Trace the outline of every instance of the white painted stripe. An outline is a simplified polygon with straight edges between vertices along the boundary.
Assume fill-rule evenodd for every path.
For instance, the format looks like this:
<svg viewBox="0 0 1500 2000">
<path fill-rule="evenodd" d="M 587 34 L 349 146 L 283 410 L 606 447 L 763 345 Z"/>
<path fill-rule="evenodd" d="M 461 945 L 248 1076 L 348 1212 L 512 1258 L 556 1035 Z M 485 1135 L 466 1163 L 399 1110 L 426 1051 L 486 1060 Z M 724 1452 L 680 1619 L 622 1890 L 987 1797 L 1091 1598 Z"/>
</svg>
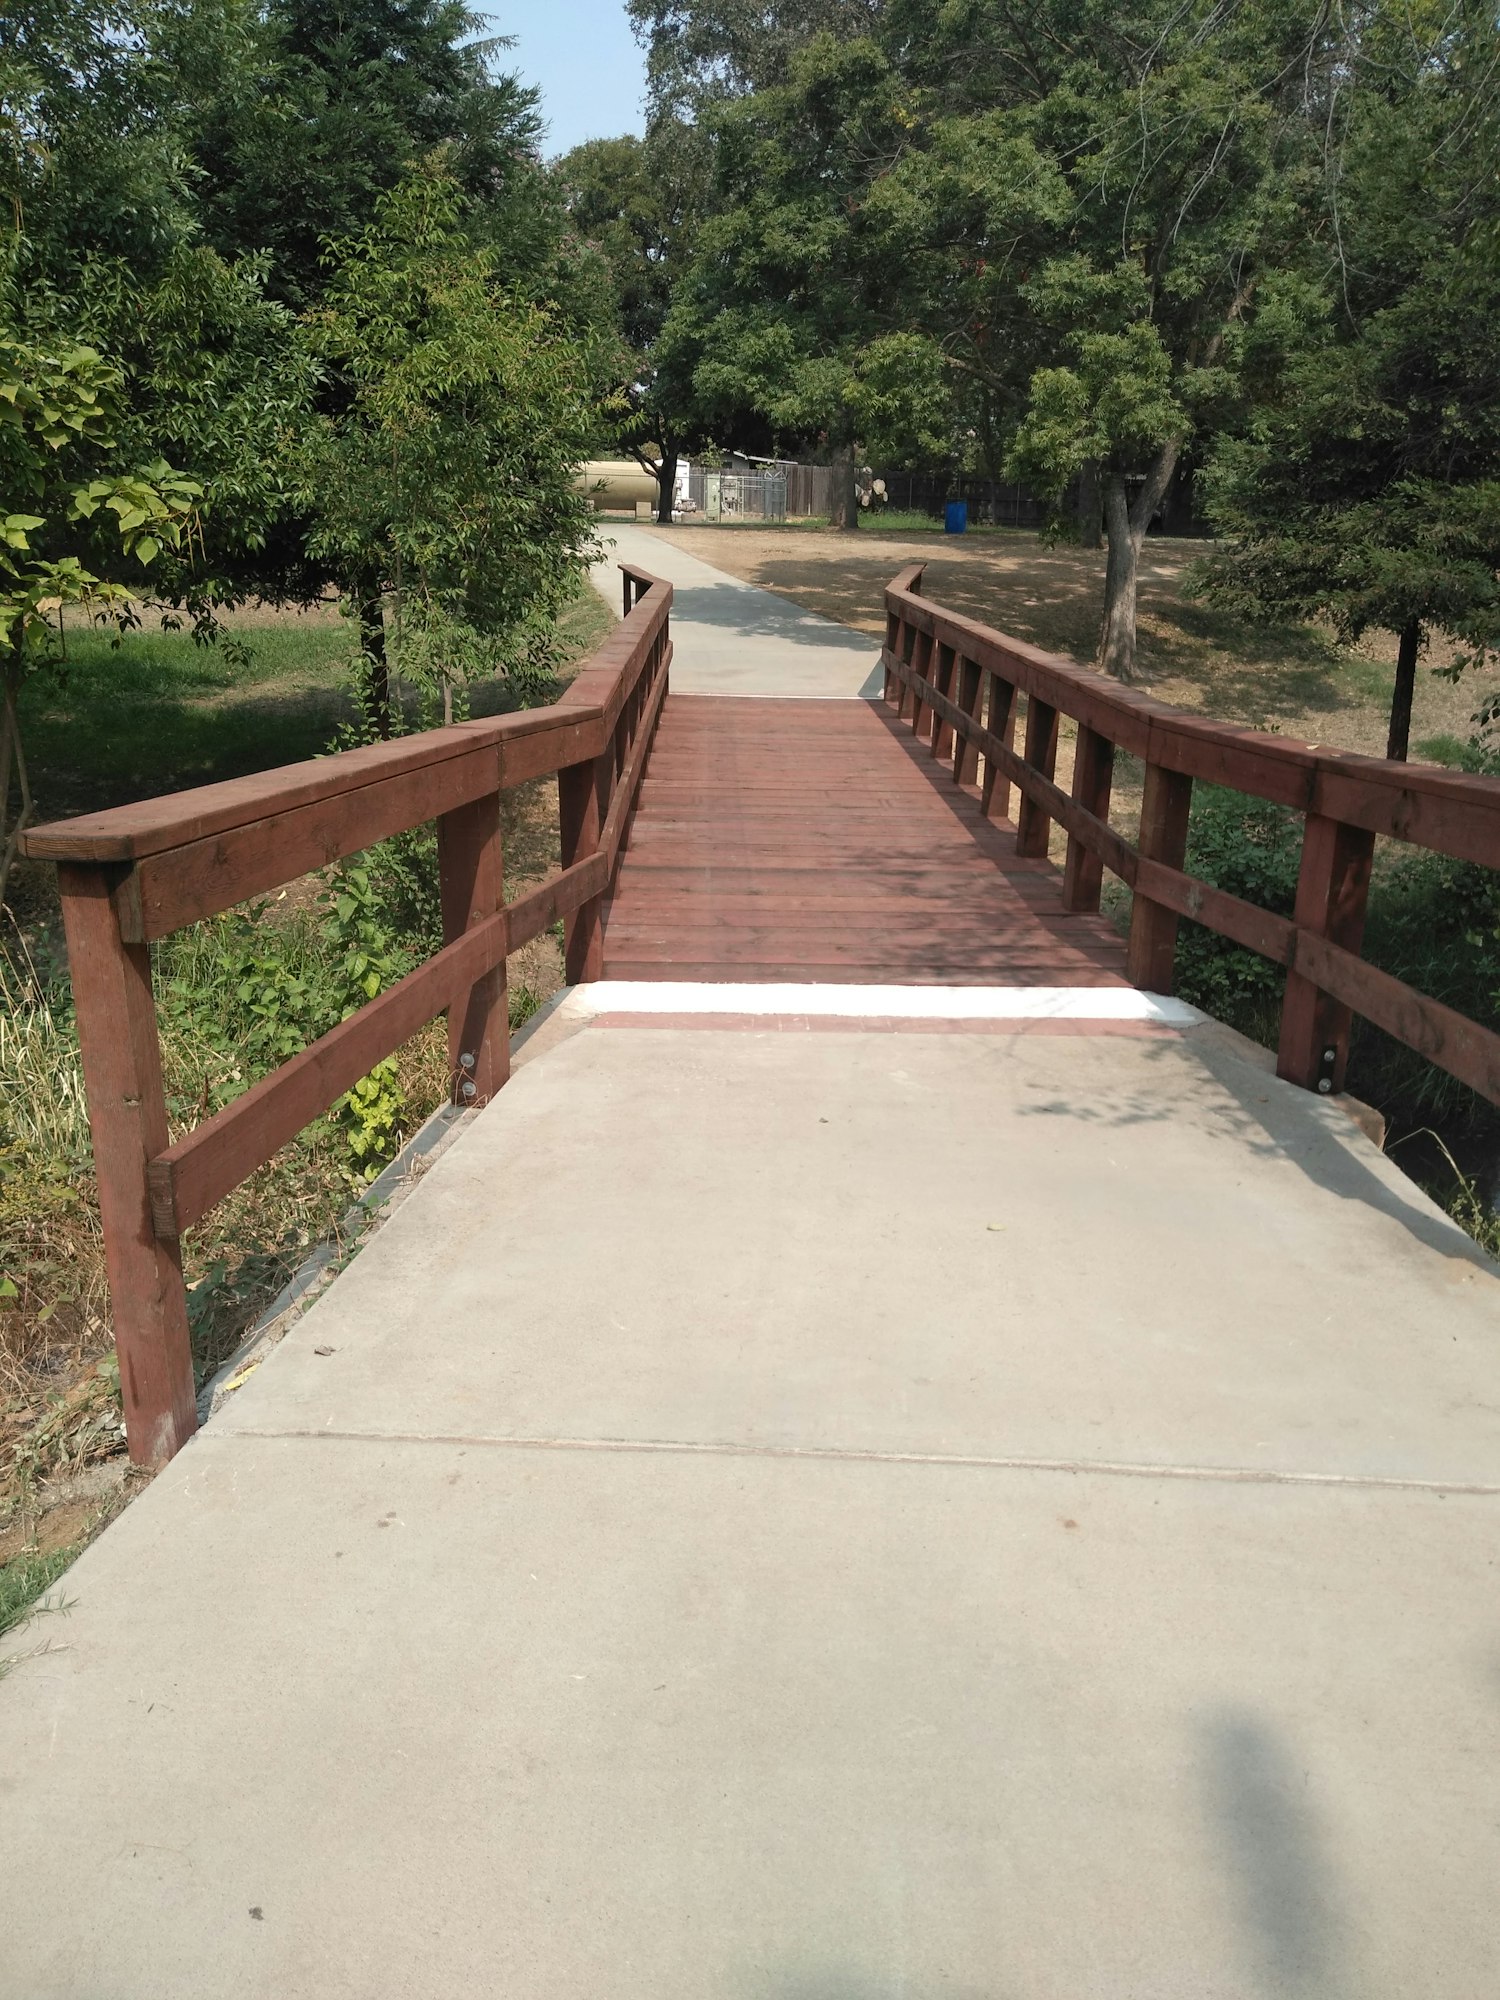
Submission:
<svg viewBox="0 0 1500 2000">
<path fill-rule="evenodd" d="M 561 1011 L 579 1017 L 610 1013 L 784 1015 L 848 1018 L 1110 1021 L 1145 1022 L 1180 1027 L 1198 1025 L 1208 1017 L 1183 1002 L 1125 987 L 1060 987 L 938 986 L 784 983 L 719 983 L 603 980 L 571 989 Z"/>
</svg>

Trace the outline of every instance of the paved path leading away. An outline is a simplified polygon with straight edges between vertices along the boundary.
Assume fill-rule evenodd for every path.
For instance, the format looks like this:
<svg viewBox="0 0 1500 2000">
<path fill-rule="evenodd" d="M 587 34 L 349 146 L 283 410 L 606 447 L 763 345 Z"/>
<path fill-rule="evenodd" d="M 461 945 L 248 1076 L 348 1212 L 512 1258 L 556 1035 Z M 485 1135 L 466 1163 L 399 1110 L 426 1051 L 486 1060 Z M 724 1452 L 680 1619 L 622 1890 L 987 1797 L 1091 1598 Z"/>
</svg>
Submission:
<svg viewBox="0 0 1500 2000">
<path fill-rule="evenodd" d="M 668 532 L 609 521 L 600 525 L 607 555 L 593 570 L 594 584 L 618 612 L 622 600 L 618 561 L 630 561 L 674 584 L 672 689 L 678 693 L 784 697 L 875 697 L 880 693 L 879 643 L 775 594 L 734 577 L 685 552 Z"/>
<path fill-rule="evenodd" d="M 950 771 L 881 705 L 862 701 L 720 700 L 678 693 L 678 660 L 691 657 L 691 635 L 676 637 L 671 692 L 662 713 L 604 930 L 605 975 L 629 979 L 865 981 L 1072 987 L 1124 985 L 1124 951 L 1119 931 L 1097 915 L 1068 915 L 1061 907 L 1059 872 L 1049 861 L 1017 858 L 1013 826 L 986 820 L 974 786 L 955 787 Z"/>
<path fill-rule="evenodd" d="M 1500 1990 L 1497 1547 L 1500 1543 L 1500 1286 L 1492 1267 L 1330 1106 L 1278 1083 L 1223 1030 L 1054 1033 L 1058 1023 L 932 1023 L 895 1032 L 640 1018 L 609 987 L 579 993 L 537 1033 L 501 1099 L 478 1115 L 331 1290 L 64 1581 L 71 1607 L 5 1642 L 24 1656 L 0 1684 L 0 1992 L 25 2000 L 932 2000 L 1482 1999 Z"/>
</svg>

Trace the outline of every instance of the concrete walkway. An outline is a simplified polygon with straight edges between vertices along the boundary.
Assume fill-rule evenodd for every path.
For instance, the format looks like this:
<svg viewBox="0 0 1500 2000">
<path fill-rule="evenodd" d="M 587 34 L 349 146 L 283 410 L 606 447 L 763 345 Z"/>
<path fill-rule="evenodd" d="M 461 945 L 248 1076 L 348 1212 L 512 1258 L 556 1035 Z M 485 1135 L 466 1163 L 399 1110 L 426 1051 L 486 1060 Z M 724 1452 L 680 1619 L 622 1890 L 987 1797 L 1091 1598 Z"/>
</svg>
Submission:
<svg viewBox="0 0 1500 2000">
<path fill-rule="evenodd" d="M 879 697 L 881 683 L 878 642 L 807 610 L 784 598 L 718 570 L 677 546 L 671 533 L 609 521 L 600 527 L 607 553 L 591 574 L 596 587 L 618 613 L 622 599 L 618 561 L 629 561 L 674 584 L 672 689 L 678 693 L 782 697 Z"/>
<path fill-rule="evenodd" d="M 1152 2000 L 1478 2000 L 1500 1989 L 1496 1552 L 1500 1513 L 1500 1286 L 1495 1271 L 1332 1106 L 1280 1085 L 1237 1037 L 1180 1018 L 805 1024 L 696 1014 L 692 989 L 662 989 L 666 1020 L 608 989 L 570 999 L 527 1044 L 517 1072 L 308 1316 L 64 1581 L 71 1607 L 7 1643 L 24 1657 L 0 1684 L 0 1992 L 25 2000 L 372 2000 L 489 1995 L 518 2000 Z"/>
</svg>

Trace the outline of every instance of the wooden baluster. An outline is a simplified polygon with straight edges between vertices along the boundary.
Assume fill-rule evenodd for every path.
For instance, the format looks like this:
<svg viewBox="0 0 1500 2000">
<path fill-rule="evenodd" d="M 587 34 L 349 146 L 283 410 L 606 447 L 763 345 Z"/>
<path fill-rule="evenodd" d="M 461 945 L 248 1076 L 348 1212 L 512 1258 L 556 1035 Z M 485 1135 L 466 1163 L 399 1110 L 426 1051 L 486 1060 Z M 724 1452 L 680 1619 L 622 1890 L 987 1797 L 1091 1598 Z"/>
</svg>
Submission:
<svg viewBox="0 0 1500 2000">
<path fill-rule="evenodd" d="M 1024 757 L 1026 763 L 1050 779 L 1054 776 L 1058 736 L 1058 710 L 1028 694 Z M 1047 855 L 1051 819 L 1044 809 L 1023 794 L 1018 803 L 1016 853 L 1020 856 L 1043 858 Z"/>
<path fill-rule="evenodd" d="M 1101 821 L 1108 821 L 1115 747 L 1110 739 L 1080 723 L 1075 750 L 1072 797 L 1081 806 Z M 1063 888 L 1063 906 L 1070 911 L 1097 911 L 1100 906 L 1103 866 L 1100 856 L 1070 834 L 1068 841 Z"/>
<path fill-rule="evenodd" d="M 885 656 L 883 662 L 883 698 L 888 704 L 892 698 L 893 689 L 899 685 L 898 680 L 889 663 L 890 656 L 899 656 L 904 642 L 905 625 L 899 614 L 893 610 L 887 610 L 886 621 Z"/>
<path fill-rule="evenodd" d="M 1015 685 L 992 672 L 988 675 L 989 691 L 987 727 L 1008 749 L 1014 746 L 1016 714 Z M 1008 818 L 1010 799 L 1010 780 L 1001 773 L 998 766 L 986 758 L 981 800 L 982 810 L 987 817 Z"/>
<path fill-rule="evenodd" d="M 146 1167 L 169 1143 L 148 945 L 124 943 L 111 891 L 122 870 L 62 863 L 58 874 L 84 1076 L 129 1453 L 136 1464 L 161 1464 L 185 1444 L 197 1427 L 193 1366 L 179 1242 L 158 1237 L 152 1219 Z"/>
<path fill-rule="evenodd" d="M 1150 762 L 1146 765 L 1138 850 L 1143 857 L 1180 871 L 1185 857 L 1193 780 L 1189 777 Z M 1127 951 L 1127 976 L 1138 988 L 1166 995 L 1173 991 L 1176 942 L 1180 918 L 1176 912 L 1149 900 L 1137 889 L 1134 897 Z"/>
<path fill-rule="evenodd" d="M 1294 913 L 1298 929 L 1306 929 L 1351 952 L 1359 953 L 1363 935 L 1374 845 L 1374 834 L 1310 812 L 1306 817 Z M 1305 1088 L 1326 1093 L 1344 1089 L 1352 1012 L 1294 969 L 1288 973 L 1282 1009 L 1277 1074 Z"/>
<path fill-rule="evenodd" d="M 629 571 L 622 569 L 623 594 L 623 616 L 628 618 L 633 606 L 633 580 Z"/>
<path fill-rule="evenodd" d="M 613 771 L 613 750 L 607 747 L 603 755 L 558 771 L 561 865 L 565 869 L 595 854 L 607 810 Z M 602 894 L 589 900 L 565 918 L 565 980 L 572 985 L 602 978 L 602 915 L 604 898 Z"/>
<path fill-rule="evenodd" d="M 498 790 L 437 817 L 437 835 L 444 942 L 452 942 L 503 907 L 503 861 L 500 796 Z M 455 994 L 448 1011 L 449 1062 L 456 1104 L 481 1105 L 489 1101 L 507 1081 L 510 1066 L 507 967 L 503 959 L 466 991 Z"/>
<path fill-rule="evenodd" d="M 956 701 L 963 713 L 970 719 L 977 722 L 980 714 L 983 684 L 982 671 L 976 663 L 959 656 Z M 972 741 L 954 731 L 952 747 L 954 783 L 961 785 L 973 784 L 977 778 L 979 750 Z"/>
<path fill-rule="evenodd" d="M 936 649 L 936 660 L 933 678 L 937 691 L 947 699 L 952 699 L 956 656 L 954 647 L 939 642 Z M 934 711 L 931 738 L 931 753 L 934 758 L 940 758 L 949 752 L 953 739 L 952 727 Z"/>
<path fill-rule="evenodd" d="M 902 662 L 908 667 L 912 666 L 917 653 L 919 635 L 914 625 L 903 624 Z M 916 700 L 905 680 L 898 680 L 897 717 L 905 717 L 908 700 Z"/>
<path fill-rule="evenodd" d="M 925 679 L 929 677 L 933 654 L 934 640 L 931 634 L 917 632 L 912 662 L 914 673 Z M 925 705 L 914 687 L 912 691 L 912 709 L 911 722 L 914 736 L 919 739 L 923 732 Z"/>
</svg>

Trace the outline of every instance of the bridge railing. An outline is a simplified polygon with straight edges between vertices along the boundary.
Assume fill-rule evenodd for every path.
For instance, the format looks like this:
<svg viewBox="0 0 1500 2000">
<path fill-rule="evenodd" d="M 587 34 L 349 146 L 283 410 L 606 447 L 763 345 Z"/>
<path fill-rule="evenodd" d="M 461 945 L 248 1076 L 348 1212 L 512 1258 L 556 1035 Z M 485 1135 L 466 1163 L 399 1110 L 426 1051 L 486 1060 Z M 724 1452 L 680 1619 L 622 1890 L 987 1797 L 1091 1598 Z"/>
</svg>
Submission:
<svg viewBox="0 0 1500 2000">
<path fill-rule="evenodd" d="M 554 706 L 430 731 L 31 830 L 24 851 L 56 862 L 86 1089 L 128 1441 L 138 1463 L 168 1458 L 196 1429 L 195 1391 L 180 1251 L 182 1233 L 427 1022 L 446 1012 L 454 1100 L 481 1105 L 510 1073 L 506 957 L 562 917 L 568 980 L 600 976 L 602 913 L 669 680 L 671 586 L 645 572 L 624 568 L 624 617 Z M 168 1128 L 150 964 L 151 942 L 415 826 L 436 820 L 445 944 L 431 959 L 173 1143 Z M 509 904 L 504 900 L 500 794 L 522 782 L 555 773 L 560 787 L 561 869 Z"/>
<path fill-rule="evenodd" d="M 956 782 L 980 783 L 984 811 L 1006 817 L 1012 784 L 1019 793 L 1016 842 L 1021 855 L 1045 857 L 1054 820 L 1068 835 L 1061 899 L 1069 911 L 1097 911 L 1106 867 L 1134 891 L 1127 952 L 1127 976 L 1144 990 L 1172 992 L 1178 923 L 1187 917 L 1287 968 L 1277 1065 L 1280 1076 L 1320 1093 L 1343 1089 L 1352 1014 L 1357 1013 L 1496 1103 L 1500 1103 L 1500 1036 L 1364 961 L 1360 955 L 1375 839 L 1384 836 L 1489 867 L 1500 867 L 1500 780 L 1330 751 L 1190 714 L 928 602 L 920 594 L 923 564 L 904 568 L 886 589 L 885 695 L 938 757 L 950 757 Z M 1198 779 L 1291 808 L 1303 816 L 1304 832 L 1293 916 L 1277 915 L 1185 872 L 1192 785 Z M 1108 824 L 1116 750 L 1143 761 L 1144 783 L 1138 838 L 1131 843 Z M 1078 725 L 1071 791 L 1054 782 L 1061 715 Z M 1015 749 L 1018 696 L 1027 698 L 1023 746 Z"/>
</svg>

